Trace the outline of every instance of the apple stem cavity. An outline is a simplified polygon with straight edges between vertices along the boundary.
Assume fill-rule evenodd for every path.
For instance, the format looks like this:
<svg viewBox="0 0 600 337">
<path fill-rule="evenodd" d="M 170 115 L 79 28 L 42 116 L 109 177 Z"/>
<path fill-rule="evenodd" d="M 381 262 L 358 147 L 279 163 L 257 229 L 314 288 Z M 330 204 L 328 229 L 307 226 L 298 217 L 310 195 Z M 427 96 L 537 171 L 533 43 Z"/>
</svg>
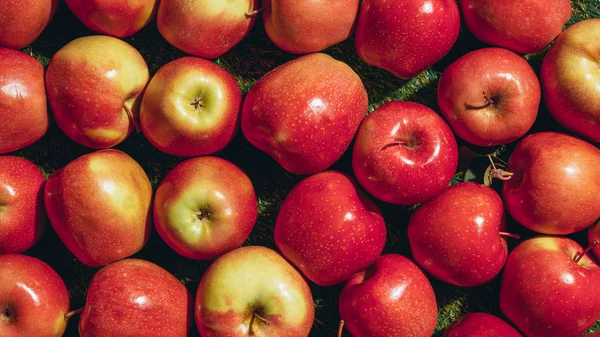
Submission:
<svg viewBox="0 0 600 337">
<path fill-rule="evenodd" d="M 16 321 L 16 316 L 13 307 L 9 304 L 8 303 L 0 307 L 0 322 L 2 322 L 2 321 L 11 323 Z"/>
<path fill-rule="evenodd" d="M 342 334 L 345 322 L 344 320 L 340 320 L 340 323 L 339 324 L 337 337 L 342 337 Z"/>
<path fill-rule="evenodd" d="M 477 110 L 484 109 L 492 105 L 494 105 L 497 103 L 493 100 L 495 99 L 490 98 L 485 91 L 482 91 L 484 99 L 486 101 L 484 105 L 481 105 L 477 106 L 469 104 L 465 104 L 465 107 L 468 109 L 473 110 Z"/>
<path fill-rule="evenodd" d="M 266 10 L 270 9 L 271 6 L 269 5 L 252 11 L 250 12 L 246 12 L 245 15 L 246 18 L 251 18 L 257 15 Z"/>
<path fill-rule="evenodd" d="M 574 259 L 575 264 L 576 263 L 580 263 L 579 262 L 593 247 L 598 245 L 599 243 L 600 245 L 600 240 L 594 240 L 581 254 L 577 254 Z"/>
<path fill-rule="evenodd" d="M 261 322 L 266 325 L 268 325 L 270 324 L 268 320 L 267 320 L 261 316 L 256 312 L 254 312 L 251 318 L 249 325 L 249 334 L 251 335 L 255 335 L 254 330 L 254 321 L 255 319 L 260 321 Z"/>
<path fill-rule="evenodd" d="M 65 317 L 65 321 L 67 321 L 73 316 L 82 312 L 83 310 L 83 308 L 80 308 L 69 312 L 65 314 L 64 319 Z"/>
<path fill-rule="evenodd" d="M 516 239 L 520 239 L 520 235 L 506 232 L 500 232 L 499 235 L 504 237 L 508 237 Z"/>
<path fill-rule="evenodd" d="M 131 109 L 131 108 L 124 104 L 123 107 L 127 114 L 136 131 L 136 132 L 140 132 L 141 130 L 139 123 L 137 122 Z"/>
<path fill-rule="evenodd" d="M 488 97 L 488 96 L 485 91 L 483 91 L 483 94 L 485 101 L 486 99 L 487 105 L 488 106 L 495 104 L 494 100 Z"/>
<path fill-rule="evenodd" d="M 514 174 L 513 172 L 505 171 L 506 165 L 502 164 L 496 165 L 491 155 L 486 155 L 489 159 L 491 164 L 491 168 L 489 178 L 489 184 L 491 185 L 493 179 L 498 179 L 504 181 L 510 180 Z"/>
<path fill-rule="evenodd" d="M 390 147 L 399 146 L 404 146 L 408 148 L 414 148 L 414 143 L 409 140 L 410 139 L 400 138 L 395 138 L 394 141 L 383 146 L 381 150 L 384 150 Z"/>
</svg>

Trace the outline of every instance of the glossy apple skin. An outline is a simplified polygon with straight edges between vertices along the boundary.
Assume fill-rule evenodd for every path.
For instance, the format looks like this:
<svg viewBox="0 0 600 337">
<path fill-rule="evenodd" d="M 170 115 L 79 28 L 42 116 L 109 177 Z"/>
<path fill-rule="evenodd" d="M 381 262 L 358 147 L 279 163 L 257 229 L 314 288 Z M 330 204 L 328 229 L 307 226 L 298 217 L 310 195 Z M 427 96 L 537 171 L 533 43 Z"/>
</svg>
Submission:
<svg viewBox="0 0 600 337">
<path fill-rule="evenodd" d="M 241 92 L 234 79 L 227 71 L 212 62 L 197 57 L 184 57 L 166 64 L 154 76 L 145 91 L 140 112 L 140 120 L 142 130 L 151 143 L 161 151 L 177 156 L 195 156 L 211 154 L 224 149 L 235 136 L 242 97 Z M 194 103 L 200 100 L 205 106 L 195 109 Z"/>
<path fill-rule="evenodd" d="M 432 287 L 425 275 L 411 260 L 403 256 L 394 254 L 388 254 L 380 257 L 366 270 L 359 273 L 347 282 L 341 293 L 339 303 L 340 316 L 345 322 L 345 326 L 353 337 L 430 337 L 433 333 L 437 323 L 438 313 L 435 295 Z"/>
<path fill-rule="evenodd" d="M 17 254 L 0 255 L 0 305 L 0 335 L 4 337 L 61 337 L 65 330 L 67 323 L 64 316 L 69 310 L 69 295 L 66 287 L 62 279 L 52 268 L 42 261 L 36 258 Z M 12 317 L 6 317 L 5 311 L 9 311 Z"/>
<path fill-rule="evenodd" d="M 91 148 L 105 148 L 112 147 L 122 142 L 134 128 L 135 123 L 130 118 L 126 109 L 131 110 L 134 118 L 138 117 L 142 93 L 149 79 L 149 73 L 145 61 L 136 49 L 119 39 L 107 36 L 88 36 L 75 39 L 58 51 L 51 59 L 46 76 L 46 85 L 49 103 L 55 120 L 62 131 L 75 142 Z"/>
<path fill-rule="evenodd" d="M 293 188 L 284 200 L 276 221 L 274 233 L 275 243 L 284 256 L 296 266 L 308 279 L 321 286 L 328 286 L 341 283 L 349 279 L 356 273 L 366 268 L 375 261 L 382 251 L 386 240 L 386 226 L 378 208 L 355 186 L 355 182 L 343 174 L 335 171 L 326 171 L 306 178 Z"/>
<path fill-rule="evenodd" d="M 93 30 L 100 33 L 121 38 L 130 36 L 136 33 L 146 26 L 153 18 L 156 12 L 158 5 L 158 0 L 64 0 L 71 10 L 84 25 Z"/>
<path fill-rule="evenodd" d="M 249 246 L 236 249 L 218 258 L 205 272 L 200 282 L 195 301 L 195 318 L 201 337 L 245 337 L 254 335 L 264 337 L 307 337 L 314 321 L 314 307 L 312 295 L 309 286 L 299 273 L 283 258 L 273 250 L 258 246 Z M 266 320 L 268 324 L 252 318 L 255 313 Z"/>
<path fill-rule="evenodd" d="M 359 0 L 264 0 L 262 7 L 271 7 L 263 12 L 263 19 L 267 35 L 277 46 L 287 52 L 297 54 L 304 54 L 318 52 L 345 40 L 352 34 L 359 7 Z"/>
<path fill-rule="evenodd" d="M 397 77 L 407 79 L 415 76 L 439 61 L 442 57 L 446 55 L 457 40 L 460 28 L 460 17 L 458 7 L 454 0 L 364 0 L 361 5 L 356 34 L 355 44 L 357 52 L 361 59 L 369 64 L 389 71 Z"/>
<path fill-rule="evenodd" d="M 566 128 L 576 132 L 594 142 L 600 142 L 600 109 L 596 104 L 600 98 L 600 77 L 598 73 L 600 53 L 600 19 L 588 19 L 572 26 L 559 36 L 542 63 L 541 76 L 544 92 L 545 102 L 553 117 Z"/>
<path fill-rule="evenodd" d="M 537 52 L 542 50 L 552 42 L 556 36 L 560 34 L 564 25 L 568 22 L 571 16 L 571 0 L 523 0 L 519 1 L 503 0 L 459 0 L 464 19 L 468 28 L 477 38 L 486 43 L 505 48 L 524 54 Z"/>
<path fill-rule="evenodd" d="M 216 58 L 227 52 L 246 36 L 254 24 L 255 16 L 248 17 L 244 14 L 254 11 L 256 0 L 230 0 L 226 1 L 204 0 L 189 1 L 173 0 L 160 0 L 157 18 L 158 28 L 161 34 L 170 44 L 187 53 L 206 58 Z"/>
<path fill-rule="evenodd" d="M 151 206 L 152 190 L 149 180 L 142 168 L 128 154 L 115 150 L 101 150 L 78 158 L 53 174 L 47 181 L 44 192 L 45 208 L 53 228 L 66 246 L 81 262 L 92 267 L 102 266 L 114 261 L 122 259 L 139 251 L 147 241 L 151 224 Z"/>
<path fill-rule="evenodd" d="M 228 161 L 215 157 L 199 157 L 182 162 L 169 172 L 158 188 L 154 202 L 154 221 L 157 231 L 166 243 L 178 253 L 189 258 L 200 260 L 212 259 L 242 245 L 253 229 L 258 213 L 256 196 L 252 183 L 246 174 L 236 166 Z"/>
<path fill-rule="evenodd" d="M 550 234 L 570 234 L 581 230 L 595 223 L 600 217 L 600 175 L 600 150 L 585 141 L 564 134 L 551 132 L 542 132 L 530 135 L 521 140 L 513 152 L 508 163 L 515 175 L 503 184 L 503 195 L 508 213 L 524 226 L 539 233 Z"/>
<path fill-rule="evenodd" d="M 582 247 L 568 238 L 552 237 L 537 237 L 523 242 L 511 252 L 504 270 L 500 292 L 500 307 L 504 315 L 511 321 L 528 337 L 546 337 L 551 336 L 572 337 L 579 336 L 594 324 L 600 315 L 600 289 L 597 282 L 600 277 L 600 266 L 586 254 L 578 263 L 574 262 L 575 257 L 583 251 Z"/>
<path fill-rule="evenodd" d="M 134 259 L 126 259 L 111 264 L 101 269 L 94 276 L 88 288 L 86 302 L 79 323 L 79 332 L 81 337 L 109 336 L 114 337 L 149 337 L 153 336 L 170 337 L 186 337 L 191 326 L 191 317 L 192 299 L 184 285 L 176 278 L 158 265 L 144 260 Z"/>
<path fill-rule="evenodd" d="M 44 68 L 41 63 L 31 56 L 21 52 L 0 47 L 0 89 L 0 115 L 0 154 L 12 152 L 33 144 L 45 134 L 49 126 L 44 79 Z"/>
<path fill-rule="evenodd" d="M 534 124 L 537 116 L 541 99 L 541 89 L 537 76 L 526 60 L 509 50 L 498 48 L 486 48 L 471 52 L 463 56 L 446 68 L 439 81 L 437 98 L 441 113 L 458 136 L 472 144 L 486 147 L 510 143 L 524 136 Z M 486 96 L 495 103 L 489 105 Z"/>
<path fill-rule="evenodd" d="M 460 318 L 445 330 L 443 337 L 523 337 L 520 333 L 507 323 L 495 316 L 485 313 L 477 312 L 479 313 L 470 313 Z"/>
<path fill-rule="evenodd" d="M 43 198 L 43 193 L 45 178 L 40 170 L 31 162 L 22 158 L 11 156 L 0 156 L 0 254 L 21 253 L 31 248 L 38 240 L 42 234 L 46 225 L 47 219 L 44 209 Z"/>
<path fill-rule="evenodd" d="M 362 187 L 373 196 L 385 202 L 407 205 L 421 203 L 434 197 L 446 188 L 454 175 L 458 164 L 458 147 L 451 129 L 434 111 L 421 104 L 397 101 L 384 104 L 366 117 L 358 132 L 353 151 L 352 163 L 355 176 Z M 405 141 L 407 145 L 397 144 L 398 139 Z"/>
<path fill-rule="evenodd" d="M 58 4 L 59 0 L 11 0 L 2 2 L 2 10 L 0 13 L 0 47 L 5 47 L 15 49 L 21 49 L 29 45 L 36 40 L 52 19 Z"/>
<path fill-rule="evenodd" d="M 249 91 L 243 104 L 241 123 L 242 131 L 250 143 L 271 156 L 288 171 L 297 174 L 311 174 L 325 170 L 340 158 L 351 142 L 359 126 L 367 111 L 368 103 L 368 96 L 360 78 L 349 66 L 322 53 L 315 53 L 298 58 L 282 65 L 263 76 Z"/>
</svg>

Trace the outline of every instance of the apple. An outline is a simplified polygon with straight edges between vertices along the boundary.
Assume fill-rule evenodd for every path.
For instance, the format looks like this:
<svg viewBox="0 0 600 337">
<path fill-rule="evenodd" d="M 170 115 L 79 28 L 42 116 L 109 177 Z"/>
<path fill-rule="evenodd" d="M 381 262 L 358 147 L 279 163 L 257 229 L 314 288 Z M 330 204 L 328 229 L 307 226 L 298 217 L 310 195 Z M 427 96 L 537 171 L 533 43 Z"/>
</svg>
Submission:
<svg viewBox="0 0 600 337">
<path fill-rule="evenodd" d="M 588 232 L 588 243 L 593 247 L 592 251 L 596 257 L 596 258 L 600 260 L 600 247 L 597 246 L 596 241 L 600 242 L 600 220 L 594 225 L 589 227 Z"/>
<path fill-rule="evenodd" d="M 500 308 L 504 315 L 511 321 L 528 337 L 546 337 L 550 336 L 571 337 L 579 336 L 594 324 L 600 315 L 600 289 L 597 284 L 600 277 L 600 266 L 584 252 L 578 244 L 570 239 L 558 237 L 537 237 L 523 242 L 514 249 L 509 256 L 503 273 L 500 294 Z"/>
<path fill-rule="evenodd" d="M 0 255 L 0 296 L 0 336 L 9 337 L 61 337 L 65 330 L 67 322 L 65 316 L 69 310 L 69 295 L 66 287 L 62 279 L 52 268 L 42 261 L 36 258 L 17 254 Z"/>
<path fill-rule="evenodd" d="M 509 50 L 498 48 L 486 48 L 471 52 L 461 57 L 445 69 L 440 79 L 437 91 L 437 98 L 441 113 L 458 136 L 472 144 L 485 147 L 494 146 L 510 143 L 524 136 L 534 124 L 537 116 L 541 98 L 541 90 L 537 76 L 526 60 Z"/>
<path fill-rule="evenodd" d="M 236 249 L 218 258 L 205 272 L 200 282 L 195 303 L 195 318 L 200 335 L 214 337 L 243 337 L 250 336 L 273 337 L 308 337 L 314 318 L 314 306 L 311 291 L 304 279 L 292 266 L 273 250 L 258 246 L 248 246 Z"/>
<path fill-rule="evenodd" d="M 396 101 L 384 104 L 366 117 L 360 127 L 353 150 L 352 163 L 355 176 L 362 187 L 373 196 L 385 202 L 407 205 L 421 203 L 437 195 L 447 187 L 455 173 L 458 162 L 458 147 L 451 130 L 441 117 L 427 107 L 418 103 Z"/>
<path fill-rule="evenodd" d="M 342 290 L 339 301 L 340 316 L 344 321 L 349 332 L 354 337 L 393 336 L 398 337 L 430 337 L 433 333 L 437 323 L 438 313 L 435 295 L 432 287 L 425 275 L 413 262 L 404 256 L 393 254 L 388 254 L 380 257 L 366 270 L 359 273 L 349 280 Z"/>
<path fill-rule="evenodd" d="M 36 40 L 52 19 L 58 4 L 58 0 L 12 0 L 8 1 L 3 1 L 0 10 L 0 47 L 4 47 L 16 49 L 21 49 L 29 45 Z"/>
<path fill-rule="evenodd" d="M 308 279 L 321 286 L 328 286 L 338 284 L 347 280 L 373 263 L 381 253 L 386 241 L 386 229 L 383 217 L 376 205 L 357 189 L 353 180 L 341 173 L 334 171 L 326 171 L 311 176 L 303 180 L 291 190 L 283 202 L 276 221 L 274 232 L 275 243 L 284 256 L 298 268 Z"/>
<path fill-rule="evenodd" d="M 53 228 L 66 246 L 81 262 L 92 267 L 102 266 L 129 256 L 139 251 L 147 241 L 151 224 L 151 207 L 152 189 L 148 178 L 142 168 L 133 159 L 123 152 L 109 149 L 91 153 L 78 158 L 54 173 L 47 181 L 44 192 L 45 208 Z"/>
<path fill-rule="evenodd" d="M 179 254 L 189 258 L 200 260 L 212 259 L 242 245 L 252 231 L 258 214 L 257 201 L 252 183 L 246 174 L 236 166 L 228 161 L 215 157 L 199 157 L 182 162 L 169 172 L 158 188 L 154 202 L 154 221 L 157 231 L 164 241 Z"/>
<path fill-rule="evenodd" d="M 443 337 L 523 337 L 520 333 L 507 323 L 495 316 L 485 313 L 478 312 L 468 314 L 460 318 L 445 330 Z"/>
<path fill-rule="evenodd" d="M 556 36 L 560 34 L 564 25 L 569 21 L 572 12 L 570 0 L 522 0 L 518 1 L 478 0 L 460 0 L 461 9 L 468 28 L 477 38 L 486 43 L 510 49 L 516 52 L 524 54 L 538 52 L 542 50 L 552 42 Z"/>
<path fill-rule="evenodd" d="M 263 5 L 263 19 L 266 32 L 270 39 L 280 48 L 287 52 L 297 54 L 304 54 L 318 52 L 345 40 L 352 34 L 359 6 L 359 0 L 264 0 Z"/>
<path fill-rule="evenodd" d="M 300 57 L 278 67 L 265 75 L 251 88 L 244 101 L 241 119 L 242 131 L 250 143 L 271 156 L 288 171 L 297 174 L 311 174 L 325 170 L 340 158 L 351 142 L 368 109 L 368 96 L 360 78 L 349 66 L 321 52 Z"/>
<path fill-rule="evenodd" d="M 437 62 L 448 53 L 458 38 L 460 27 L 460 16 L 458 7 L 455 0 L 363 0 L 361 7 L 356 32 L 355 44 L 358 55 L 364 61 L 369 64 L 389 71 L 397 77 L 405 79 L 414 77 Z"/>
<path fill-rule="evenodd" d="M 136 33 L 146 26 L 153 18 L 156 12 L 158 5 L 158 0 L 64 0 L 71 10 L 86 27 L 100 33 L 121 38 L 130 36 Z"/>
<path fill-rule="evenodd" d="M 600 142 L 600 109 L 596 104 L 600 99 L 600 75 L 598 71 L 600 64 L 600 19 L 590 19 L 576 23 L 560 35 L 544 59 L 541 69 L 541 76 L 546 104 L 553 117 L 566 128 L 578 133 L 594 142 Z"/>
<path fill-rule="evenodd" d="M 144 94 L 140 111 L 141 129 L 152 144 L 160 150 L 174 156 L 195 156 L 211 154 L 221 150 L 233 139 L 237 130 L 238 117 L 242 99 L 241 92 L 234 79 L 226 70 L 207 60 L 193 57 L 184 57 L 171 62 L 159 69 L 150 82 Z"/>
<path fill-rule="evenodd" d="M 230 0 L 226 1 L 204 0 L 187 1 L 175 0 L 161 0 L 159 6 L 157 17 L 157 21 L 159 32 L 170 44 L 187 53 L 206 58 L 216 58 L 227 52 L 245 37 L 253 26 L 255 19 L 255 15 L 249 15 L 254 9 L 256 0 Z"/>
<path fill-rule="evenodd" d="M 528 136 L 521 140 L 513 152 L 508 163 L 514 174 L 510 180 L 503 182 L 503 195 L 509 214 L 525 227 L 537 232 L 547 234 L 570 234 L 581 230 L 595 223 L 600 217 L 600 150 L 587 142 L 564 134 L 552 132 L 540 132 Z"/>
<path fill-rule="evenodd" d="M 31 248 L 38 240 L 42 234 L 47 221 L 43 201 L 43 191 L 45 178 L 40 170 L 30 161 L 22 158 L 11 156 L 0 156 L 0 254 L 21 253 Z"/>
<path fill-rule="evenodd" d="M 46 85 L 49 103 L 55 120 L 62 131 L 75 142 L 91 148 L 106 148 L 115 146 L 123 141 L 137 125 L 136 119 L 138 114 L 143 91 L 149 79 L 149 73 L 145 61 L 136 49 L 119 39 L 107 36 L 88 36 L 75 39 L 59 50 L 51 59 L 46 76 Z"/>
<path fill-rule="evenodd" d="M 186 337 L 191 325 L 191 310 L 192 304 L 191 297 L 185 286 L 176 278 L 158 265 L 144 260 L 134 259 L 126 259 L 111 264 L 103 268 L 95 274 L 88 288 L 86 300 L 79 323 L 79 332 L 82 337 L 105 336 L 118 337 L 137 336 Z"/>
</svg>

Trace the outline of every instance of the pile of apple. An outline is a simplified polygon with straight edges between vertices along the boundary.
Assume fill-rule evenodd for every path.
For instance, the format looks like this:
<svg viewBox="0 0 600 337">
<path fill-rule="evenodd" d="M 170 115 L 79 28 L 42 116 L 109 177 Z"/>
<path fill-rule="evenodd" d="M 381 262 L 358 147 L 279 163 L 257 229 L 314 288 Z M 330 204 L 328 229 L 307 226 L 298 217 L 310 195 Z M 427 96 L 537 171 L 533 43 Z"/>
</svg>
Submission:
<svg viewBox="0 0 600 337">
<path fill-rule="evenodd" d="M 0 155 L 0 215 L 0 337 L 61 337 L 71 316 L 80 313 L 79 334 L 88 337 L 182 337 L 188 335 L 194 320 L 202 337 L 251 336 L 307 337 L 316 318 L 309 282 L 325 287 L 346 283 L 339 297 L 340 337 L 346 329 L 353 337 L 430 337 L 439 319 L 436 298 L 428 276 L 462 288 L 484 285 L 501 274 L 500 305 L 504 319 L 483 313 L 473 313 L 459 319 L 444 332 L 445 337 L 576 337 L 586 332 L 600 317 L 600 191 L 600 130 L 600 19 L 587 19 L 561 32 L 572 15 L 569 0 L 395 0 L 268 0 L 259 5 L 250 0 L 65 0 L 69 8 L 89 28 L 103 34 L 74 39 L 54 54 L 46 70 L 35 58 L 17 50 L 30 45 L 51 21 L 57 6 L 57 0 L 13 0 L 0 2 Z M 369 99 L 361 78 L 348 65 L 320 52 L 355 34 L 356 51 L 363 61 L 405 79 L 414 77 L 446 56 L 459 37 L 461 10 L 468 30 L 491 47 L 468 52 L 444 69 L 437 90 L 439 114 L 423 104 L 399 101 L 385 103 L 366 116 Z M 245 139 L 293 174 L 309 175 L 290 191 L 279 210 L 273 235 L 278 252 L 261 246 L 244 246 L 258 217 L 257 196 L 250 178 L 233 163 L 212 155 L 228 146 L 240 126 Z M 220 57 L 244 38 L 260 14 L 269 38 L 285 52 L 304 55 L 269 71 L 243 96 L 232 74 L 205 58 Z M 39 240 L 47 221 L 79 262 L 99 268 L 87 290 L 85 307 L 71 311 L 67 289 L 60 276 L 41 260 L 23 254 Z M 31 161 L 8 154 L 34 144 L 45 134 L 50 124 L 47 105 L 58 128 L 74 142 L 98 150 L 80 157 L 46 178 Z M 142 250 L 153 227 L 172 250 L 192 260 L 214 260 L 202 277 L 194 298 L 176 277 L 152 262 L 128 257 Z M 460 160 L 456 136 L 480 149 L 518 142 L 507 163 L 491 155 L 488 178 L 503 181 L 501 194 L 483 184 L 468 181 L 450 185 Z M 165 176 L 154 193 L 144 169 L 126 153 L 112 149 L 135 131 L 140 132 L 159 150 L 173 156 L 188 157 Z M 151 79 L 145 60 L 135 48 L 120 39 L 135 34 L 156 16 L 159 31 L 170 44 L 192 55 L 165 64 Z M 385 220 L 370 196 L 393 205 L 420 205 L 411 214 L 407 234 L 413 258 L 383 253 L 387 235 Z M 506 238 L 519 236 L 505 232 L 505 206 L 508 214 L 523 226 L 542 235 L 525 240 L 509 253 Z M 565 133 L 531 130 L 543 98 L 554 119 L 566 129 Z M 352 145 L 352 169 L 356 179 L 329 169 Z M 521 54 L 540 52 L 550 46 L 538 76 Z M 589 228 L 588 249 L 565 236 Z"/>
</svg>

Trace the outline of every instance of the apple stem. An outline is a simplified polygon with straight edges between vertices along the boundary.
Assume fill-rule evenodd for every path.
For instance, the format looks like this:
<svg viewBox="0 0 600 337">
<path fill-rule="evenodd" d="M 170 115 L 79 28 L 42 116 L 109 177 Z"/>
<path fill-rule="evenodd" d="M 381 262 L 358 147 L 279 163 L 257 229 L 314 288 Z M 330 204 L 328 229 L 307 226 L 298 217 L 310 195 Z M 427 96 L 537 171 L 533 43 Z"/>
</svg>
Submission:
<svg viewBox="0 0 600 337">
<path fill-rule="evenodd" d="M 250 335 L 254 335 L 253 326 L 255 318 L 256 319 L 260 321 L 264 324 L 268 325 L 270 324 L 269 321 L 259 315 L 258 313 L 254 312 L 251 318 L 249 325 L 249 331 Z"/>
<path fill-rule="evenodd" d="M 141 129 L 137 121 L 136 120 L 132 111 L 125 103 L 123 106 L 128 116 L 136 131 L 140 133 Z"/>
<path fill-rule="evenodd" d="M 484 98 L 487 102 L 487 106 L 492 105 L 496 102 L 490 98 L 489 98 L 484 89 L 483 94 Z"/>
<path fill-rule="evenodd" d="M 410 146 L 410 142 L 408 139 L 402 138 L 395 138 L 394 141 L 383 146 L 381 150 L 384 150 L 390 147 L 396 146 L 400 146 L 400 145 L 409 147 Z"/>
<path fill-rule="evenodd" d="M 342 337 L 343 328 L 345 323 L 345 321 L 344 320 L 340 320 L 338 331 L 337 337 Z"/>
<path fill-rule="evenodd" d="M 65 314 L 65 321 L 67 321 L 73 316 L 82 312 L 83 310 L 83 308 L 80 308 L 69 312 Z"/>
<path fill-rule="evenodd" d="M 499 232 L 500 236 L 509 237 L 516 239 L 520 239 L 520 235 L 506 232 Z"/>
<path fill-rule="evenodd" d="M 575 257 L 574 262 L 577 263 L 595 246 L 599 244 L 600 244 L 600 240 L 594 240 L 581 254 L 577 254 Z"/>
<path fill-rule="evenodd" d="M 490 161 L 492 169 L 491 168 L 490 175 L 490 183 L 491 185 L 491 181 L 495 178 L 504 181 L 510 180 L 514 174 L 513 172 L 508 172 L 501 168 L 498 168 L 494 162 L 491 155 L 487 155 Z"/>
<path fill-rule="evenodd" d="M 254 10 L 250 12 L 246 12 L 245 15 L 246 18 L 250 18 L 255 16 L 268 9 L 270 9 L 271 5 L 267 6 Z"/>
</svg>

